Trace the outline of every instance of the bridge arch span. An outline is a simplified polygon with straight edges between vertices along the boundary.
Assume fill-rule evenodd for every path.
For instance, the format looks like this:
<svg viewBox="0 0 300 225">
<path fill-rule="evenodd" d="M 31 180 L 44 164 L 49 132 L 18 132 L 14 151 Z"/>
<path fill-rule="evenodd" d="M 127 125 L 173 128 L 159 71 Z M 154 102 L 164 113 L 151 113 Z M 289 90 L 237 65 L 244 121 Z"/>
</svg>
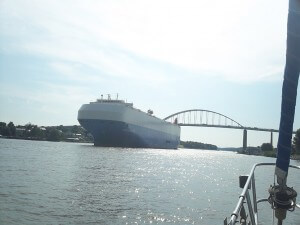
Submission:
<svg viewBox="0 0 300 225">
<path fill-rule="evenodd" d="M 235 128 L 241 129 L 245 126 L 242 126 L 241 124 L 229 117 L 220 113 L 209 110 L 199 109 L 189 109 L 191 110 L 186 110 L 175 113 L 163 119 L 165 120 L 172 123 L 176 123 L 180 125 L 181 126 L 201 126 L 214 127 Z"/>
</svg>

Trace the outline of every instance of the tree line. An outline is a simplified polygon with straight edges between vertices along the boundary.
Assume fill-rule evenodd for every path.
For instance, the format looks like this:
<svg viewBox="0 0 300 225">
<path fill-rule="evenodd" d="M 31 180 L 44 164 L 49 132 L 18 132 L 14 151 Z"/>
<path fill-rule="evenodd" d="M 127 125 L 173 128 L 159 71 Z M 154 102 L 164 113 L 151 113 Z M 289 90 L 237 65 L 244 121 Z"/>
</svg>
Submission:
<svg viewBox="0 0 300 225">
<path fill-rule="evenodd" d="M 251 150 L 253 152 L 260 152 L 256 150 L 260 150 L 261 154 L 265 156 L 274 157 L 276 157 L 277 152 L 277 148 L 275 148 L 269 143 L 264 143 L 259 147 L 260 146 L 256 147 L 258 148 L 252 147 L 252 149 L 248 147 L 247 149 L 247 153 L 250 154 Z M 300 130 L 299 128 L 296 132 L 295 136 L 293 137 L 292 142 L 291 155 L 300 155 Z"/>
<path fill-rule="evenodd" d="M 16 134 L 16 128 L 14 124 L 12 123 L 14 122 L 10 122 L 7 124 L 3 122 L 0 122 L 0 134 L 4 136 L 15 136 Z"/>
<path fill-rule="evenodd" d="M 197 149 L 214 150 L 218 150 L 218 147 L 216 145 L 201 143 L 201 142 L 185 141 L 187 142 L 183 141 L 180 141 L 180 146 L 181 144 L 184 148 Z"/>
<path fill-rule="evenodd" d="M 292 140 L 292 146 L 291 153 L 294 154 L 300 154 L 300 130 L 299 128 L 296 132 L 296 133 Z M 274 150 L 273 146 L 269 143 L 263 143 L 261 147 L 261 149 L 263 152 L 267 152 L 274 151 Z"/>
<path fill-rule="evenodd" d="M 57 141 L 77 141 L 92 142 L 93 140 L 92 136 L 85 129 L 80 126 L 75 125 L 71 126 L 62 126 L 64 125 L 56 126 L 50 126 L 40 127 L 36 125 L 29 123 L 23 126 L 19 125 L 15 126 L 13 122 L 9 122 L 7 125 L 5 122 L 0 122 L 0 135 L 11 138 L 24 139 L 38 140 Z"/>
</svg>

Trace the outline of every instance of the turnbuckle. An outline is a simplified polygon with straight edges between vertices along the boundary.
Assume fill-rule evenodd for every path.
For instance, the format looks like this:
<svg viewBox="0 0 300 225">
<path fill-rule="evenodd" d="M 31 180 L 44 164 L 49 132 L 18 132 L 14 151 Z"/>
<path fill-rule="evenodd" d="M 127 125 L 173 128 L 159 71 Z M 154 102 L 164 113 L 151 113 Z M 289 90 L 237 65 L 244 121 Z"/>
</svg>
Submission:
<svg viewBox="0 0 300 225">
<path fill-rule="evenodd" d="M 286 186 L 278 185 L 273 185 L 275 186 L 270 186 L 269 190 L 268 190 L 270 195 L 268 199 L 268 201 L 271 205 L 272 209 L 276 210 L 275 211 L 275 215 L 277 219 L 283 221 L 286 217 L 286 212 L 289 211 L 294 211 L 296 206 L 296 202 L 297 192 L 292 188 Z"/>
</svg>

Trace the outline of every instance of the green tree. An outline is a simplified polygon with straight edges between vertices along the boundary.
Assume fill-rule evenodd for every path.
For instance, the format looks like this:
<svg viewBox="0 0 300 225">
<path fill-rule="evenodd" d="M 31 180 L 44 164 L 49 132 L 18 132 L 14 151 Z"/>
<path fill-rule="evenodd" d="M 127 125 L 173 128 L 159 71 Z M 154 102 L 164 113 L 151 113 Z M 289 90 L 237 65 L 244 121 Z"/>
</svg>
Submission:
<svg viewBox="0 0 300 225">
<path fill-rule="evenodd" d="M 269 143 L 263 143 L 261 147 L 261 150 L 264 152 L 273 151 L 273 146 Z"/>
<path fill-rule="evenodd" d="M 44 137 L 44 133 L 41 129 L 36 126 L 35 126 L 31 129 L 30 134 L 30 136 L 35 138 L 42 139 Z"/>
<path fill-rule="evenodd" d="M 62 131 L 64 133 L 68 132 L 69 129 L 66 127 L 62 125 L 59 125 L 57 128 L 57 129 Z"/>
<path fill-rule="evenodd" d="M 73 125 L 72 129 L 72 133 L 76 133 L 74 134 L 79 133 L 80 129 L 79 126 L 75 125 Z"/>
<path fill-rule="evenodd" d="M 16 128 L 14 124 L 12 123 L 14 122 L 9 122 L 7 126 L 9 131 L 9 136 L 16 136 Z"/>
<path fill-rule="evenodd" d="M 25 128 L 28 132 L 30 130 L 35 126 L 37 125 L 34 125 L 29 122 L 30 123 L 25 124 Z"/>
<path fill-rule="evenodd" d="M 1 135 L 5 135 L 6 125 L 6 123 L 4 122 L 0 122 L 0 133 Z"/>
<path fill-rule="evenodd" d="M 293 139 L 293 148 L 296 154 L 300 154 L 300 130 L 299 128 L 296 132 L 296 134 Z"/>
<path fill-rule="evenodd" d="M 0 125 L 0 134 L 4 136 L 11 136 L 11 133 L 9 128 L 5 122 L 1 122 Z"/>
<path fill-rule="evenodd" d="M 49 141 L 60 141 L 62 137 L 61 134 L 61 132 L 60 131 L 56 129 L 51 127 L 51 129 L 50 127 L 47 131 L 47 135 L 46 139 Z"/>
</svg>

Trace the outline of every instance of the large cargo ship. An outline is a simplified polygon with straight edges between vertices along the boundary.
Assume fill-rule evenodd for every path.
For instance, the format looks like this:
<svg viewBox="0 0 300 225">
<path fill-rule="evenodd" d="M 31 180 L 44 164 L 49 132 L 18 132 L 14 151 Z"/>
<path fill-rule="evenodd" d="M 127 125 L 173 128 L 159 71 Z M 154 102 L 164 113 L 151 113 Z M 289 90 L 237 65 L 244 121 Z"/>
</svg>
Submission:
<svg viewBox="0 0 300 225">
<path fill-rule="evenodd" d="M 94 145 L 98 146 L 113 147 L 144 148 L 154 148 L 175 149 L 178 147 L 180 140 L 180 127 L 176 124 L 171 123 L 158 118 L 152 115 L 153 112 L 149 109 L 147 113 L 133 107 L 133 103 L 127 103 L 123 100 L 111 99 L 109 95 L 107 99 L 97 99 L 97 101 L 82 105 L 78 112 L 78 121 L 85 129 L 93 135 L 94 141 Z"/>
</svg>

